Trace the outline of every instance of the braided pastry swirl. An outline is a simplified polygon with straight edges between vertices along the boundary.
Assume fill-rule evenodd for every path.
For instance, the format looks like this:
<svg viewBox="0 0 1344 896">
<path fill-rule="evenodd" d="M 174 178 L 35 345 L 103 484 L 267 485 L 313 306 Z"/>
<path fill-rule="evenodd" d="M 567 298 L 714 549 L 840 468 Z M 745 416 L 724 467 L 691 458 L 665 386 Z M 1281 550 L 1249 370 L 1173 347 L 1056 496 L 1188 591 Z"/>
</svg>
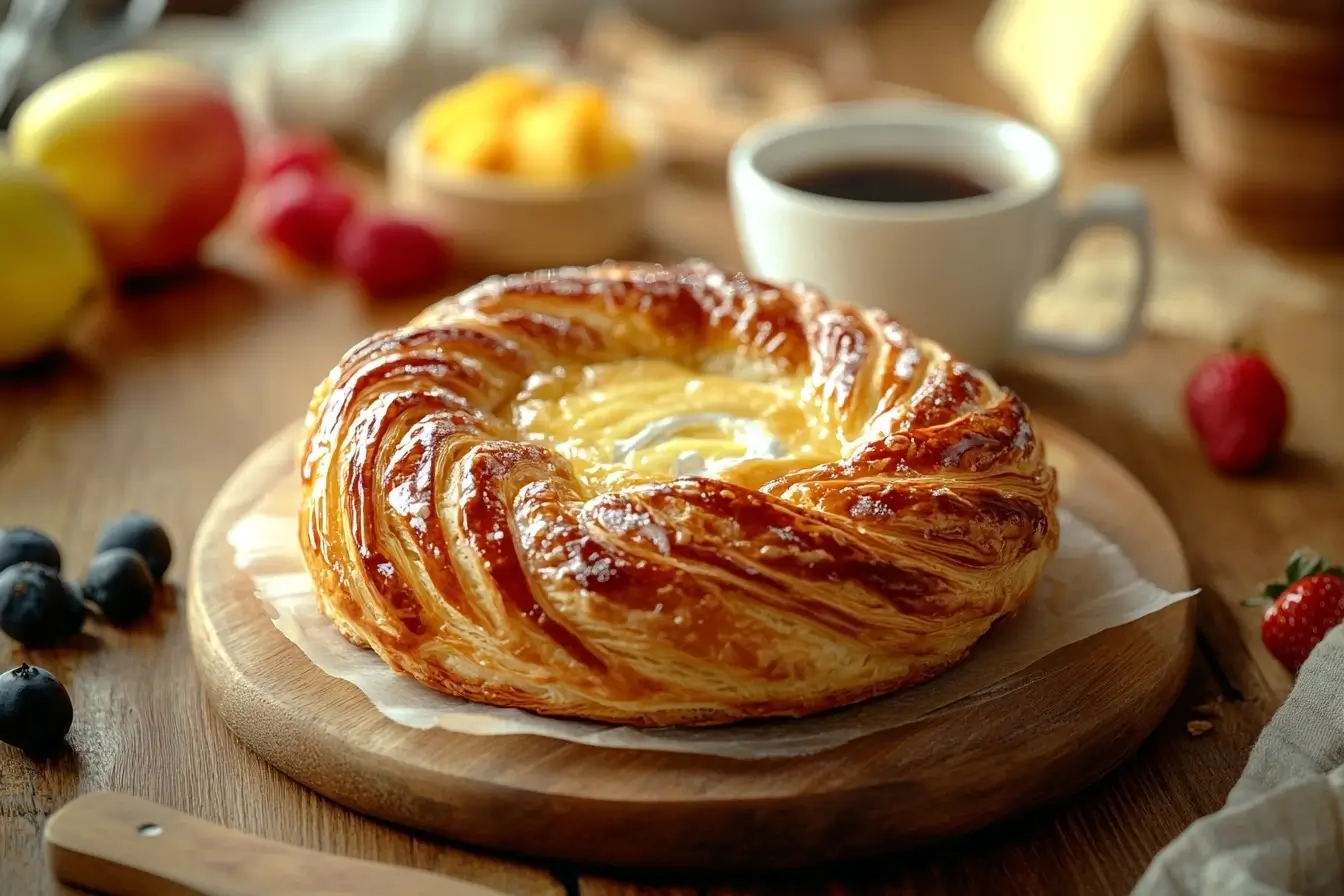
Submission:
<svg viewBox="0 0 1344 896">
<path fill-rule="evenodd" d="M 990 378 L 884 316 L 835 303 L 803 286 L 773 286 L 696 263 L 671 267 L 612 263 L 491 279 L 432 306 L 403 328 L 375 335 L 351 349 L 314 393 L 303 448 L 300 538 L 322 610 L 345 637 L 428 686 L 472 701 L 632 725 L 706 725 L 764 716 L 802 716 L 926 681 L 961 660 L 995 621 L 1020 609 L 1058 544 L 1057 486 L 1023 402 Z"/>
</svg>

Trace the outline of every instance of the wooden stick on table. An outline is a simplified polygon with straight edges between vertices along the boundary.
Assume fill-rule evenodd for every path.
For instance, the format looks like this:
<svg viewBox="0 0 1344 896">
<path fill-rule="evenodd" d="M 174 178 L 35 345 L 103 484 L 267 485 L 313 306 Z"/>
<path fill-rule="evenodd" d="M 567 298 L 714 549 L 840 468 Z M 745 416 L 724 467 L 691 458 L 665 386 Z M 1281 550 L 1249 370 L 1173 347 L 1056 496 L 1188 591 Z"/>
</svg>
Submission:
<svg viewBox="0 0 1344 896">
<path fill-rule="evenodd" d="M 48 862 L 56 878 L 66 884 L 117 896 L 180 896 L 185 893 L 207 896 L 287 896 L 297 893 L 347 894 L 394 893 L 398 896 L 496 896 L 497 890 L 449 877 L 401 867 L 331 855 L 275 842 L 228 829 L 129 795 L 103 791 L 89 794 L 69 803 L 50 818 L 44 832 Z"/>
</svg>

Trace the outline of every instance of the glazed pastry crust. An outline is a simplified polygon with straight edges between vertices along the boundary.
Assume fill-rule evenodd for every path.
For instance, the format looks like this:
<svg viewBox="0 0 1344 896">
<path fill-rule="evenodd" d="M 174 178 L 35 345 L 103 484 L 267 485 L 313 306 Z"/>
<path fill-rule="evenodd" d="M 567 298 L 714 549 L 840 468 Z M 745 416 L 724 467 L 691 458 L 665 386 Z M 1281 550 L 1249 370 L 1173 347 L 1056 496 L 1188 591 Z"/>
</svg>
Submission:
<svg viewBox="0 0 1344 896">
<path fill-rule="evenodd" d="M 717 724 L 758 717 L 808 715 L 923 682 L 962 660 L 994 623 L 1020 609 L 1058 545 L 1057 484 L 1022 400 L 987 376 L 883 315 L 838 304 L 808 288 L 761 283 L 698 263 L 670 267 L 612 263 L 490 279 L 430 307 L 404 328 L 377 334 L 351 349 L 313 394 L 301 456 L 300 539 L 322 611 L 349 641 L 375 650 L 391 667 L 451 696 L 546 714 L 644 726 Z M 687 475 L 596 492 L 555 447 L 521 438 L 505 410 L 536 371 L 649 357 L 756 379 L 795 377 L 811 419 L 835 432 L 845 449 L 831 461 L 788 469 L 759 484 Z"/>
</svg>

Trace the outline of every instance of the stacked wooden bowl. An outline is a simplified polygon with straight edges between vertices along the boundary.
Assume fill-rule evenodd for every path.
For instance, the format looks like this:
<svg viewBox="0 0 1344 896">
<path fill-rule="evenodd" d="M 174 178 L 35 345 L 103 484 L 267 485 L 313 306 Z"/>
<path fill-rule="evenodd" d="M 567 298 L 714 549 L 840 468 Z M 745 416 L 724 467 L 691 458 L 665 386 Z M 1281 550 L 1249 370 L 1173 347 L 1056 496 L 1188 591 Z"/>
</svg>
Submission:
<svg viewBox="0 0 1344 896">
<path fill-rule="evenodd" d="M 1159 31 L 1168 63 L 1178 137 L 1182 150 L 1228 221 L 1276 242 L 1344 245 L 1344 0 L 1158 0 Z"/>
</svg>

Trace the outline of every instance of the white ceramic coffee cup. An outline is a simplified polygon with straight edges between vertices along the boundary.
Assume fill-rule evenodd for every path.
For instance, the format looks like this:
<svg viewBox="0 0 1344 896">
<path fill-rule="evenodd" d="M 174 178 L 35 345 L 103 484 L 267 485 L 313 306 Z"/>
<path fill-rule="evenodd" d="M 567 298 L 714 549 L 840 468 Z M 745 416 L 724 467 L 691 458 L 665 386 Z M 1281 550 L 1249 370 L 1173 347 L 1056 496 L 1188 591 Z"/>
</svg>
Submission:
<svg viewBox="0 0 1344 896">
<path fill-rule="evenodd" d="M 963 360 L 990 367 L 1024 348 L 1080 355 L 1114 354 L 1130 343 L 1140 329 L 1142 310 L 1150 292 L 1152 249 L 1147 206 L 1140 192 L 1124 186 L 1099 187 L 1073 209 L 1060 208 L 1061 158 L 1052 141 L 1028 125 L 990 112 L 941 102 L 887 100 L 835 105 L 811 114 L 763 123 L 743 135 L 730 153 L 729 178 L 735 224 L 749 271 L 767 280 L 808 282 L 836 300 L 884 310 L 920 335 L 937 340 Z M 1123 326 L 1101 338 L 1029 331 L 1022 324 L 1022 312 L 1034 287 L 1057 270 L 1081 233 L 1095 227 L 1119 228 L 1134 238 L 1138 263 Z M 926 203 L 880 203 L 826 197 L 791 188 L 783 182 L 806 172 L 873 162 L 906 163 L 959 173 L 993 189 L 983 196 Z"/>
</svg>

